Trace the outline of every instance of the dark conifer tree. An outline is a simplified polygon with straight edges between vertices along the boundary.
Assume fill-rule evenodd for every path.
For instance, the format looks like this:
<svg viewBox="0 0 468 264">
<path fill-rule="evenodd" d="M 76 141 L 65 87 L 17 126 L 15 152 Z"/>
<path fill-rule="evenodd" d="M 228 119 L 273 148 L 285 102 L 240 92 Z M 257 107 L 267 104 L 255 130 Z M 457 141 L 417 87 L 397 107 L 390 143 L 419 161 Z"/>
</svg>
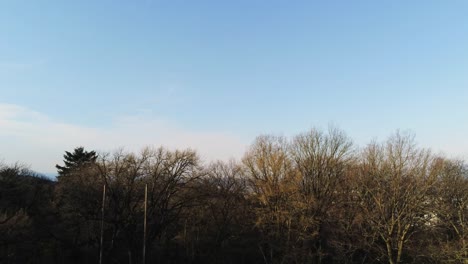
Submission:
<svg viewBox="0 0 468 264">
<path fill-rule="evenodd" d="M 93 163 L 97 160 L 97 155 L 95 151 L 85 151 L 83 147 L 78 147 L 74 149 L 73 153 L 66 151 L 64 152 L 67 153 L 63 156 L 64 158 L 64 166 L 61 166 L 57 164 L 56 167 L 60 176 L 66 175 L 66 174 L 75 169 L 82 167 L 82 166 L 88 164 Z"/>
</svg>

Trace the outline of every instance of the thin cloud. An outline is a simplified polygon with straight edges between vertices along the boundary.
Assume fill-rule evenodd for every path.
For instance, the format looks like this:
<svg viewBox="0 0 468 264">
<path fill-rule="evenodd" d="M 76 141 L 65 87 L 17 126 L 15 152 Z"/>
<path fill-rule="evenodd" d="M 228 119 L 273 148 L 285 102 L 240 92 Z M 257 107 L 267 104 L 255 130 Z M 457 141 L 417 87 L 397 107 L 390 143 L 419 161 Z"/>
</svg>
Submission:
<svg viewBox="0 0 468 264">
<path fill-rule="evenodd" d="M 111 125 L 105 128 L 97 128 L 81 126 L 70 123 L 65 123 L 56 121 L 46 115 L 21 106 L 10 104 L 0 104 L 0 158 L 10 163 L 18 161 L 30 164 L 32 169 L 45 173 L 53 173 L 55 164 L 61 162 L 64 150 L 69 150 L 79 146 L 100 151 L 111 151 L 122 147 L 130 151 L 137 151 L 146 146 L 164 146 L 170 148 L 189 148 L 196 149 L 204 160 L 208 160 L 237 158 L 241 156 L 245 149 L 246 144 L 237 137 L 226 132 L 196 131 L 185 129 L 167 120 L 144 115 L 118 117 L 114 120 Z"/>
</svg>

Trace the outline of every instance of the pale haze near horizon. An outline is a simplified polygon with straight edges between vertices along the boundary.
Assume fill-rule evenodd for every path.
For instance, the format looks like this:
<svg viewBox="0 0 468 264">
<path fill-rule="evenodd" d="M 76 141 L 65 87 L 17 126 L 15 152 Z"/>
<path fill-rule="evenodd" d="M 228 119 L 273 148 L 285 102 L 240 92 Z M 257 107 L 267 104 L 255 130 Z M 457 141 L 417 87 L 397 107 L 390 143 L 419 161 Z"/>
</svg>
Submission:
<svg viewBox="0 0 468 264">
<path fill-rule="evenodd" d="M 0 2 L 0 159 L 7 163 L 21 162 L 42 173 L 55 173 L 55 164 L 61 163 L 64 152 L 83 145 L 87 150 L 110 151 L 123 147 L 129 151 L 137 151 L 146 145 L 197 149 L 205 161 L 219 159 L 240 158 L 248 145 L 260 134 L 271 133 L 289 136 L 306 131 L 312 127 L 325 128 L 331 123 L 343 130 L 361 147 L 373 139 L 383 140 L 397 129 L 412 131 L 419 145 L 456 158 L 468 158 L 468 122 L 468 18 L 465 14 L 468 7 L 467 1 L 394 1 L 387 3 L 372 1 L 337 2 L 285 1 L 7 1 Z"/>
</svg>

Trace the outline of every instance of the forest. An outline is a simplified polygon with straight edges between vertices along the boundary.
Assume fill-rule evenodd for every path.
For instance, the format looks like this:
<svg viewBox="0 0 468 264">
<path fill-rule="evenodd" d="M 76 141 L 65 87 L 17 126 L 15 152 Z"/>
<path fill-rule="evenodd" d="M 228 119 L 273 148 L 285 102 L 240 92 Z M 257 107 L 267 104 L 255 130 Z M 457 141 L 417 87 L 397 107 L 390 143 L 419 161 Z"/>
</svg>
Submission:
<svg viewBox="0 0 468 264">
<path fill-rule="evenodd" d="M 291 137 L 264 135 L 257 137 L 240 160 L 204 162 L 194 149 L 146 148 L 136 153 L 120 150 L 109 153 L 99 153 L 79 147 L 65 152 L 63 161 L 57 160 L 57 179 L 47 178 L 18 163 L 0 165 L 0 263 L 162 263 L 223 263 L 232 264 L 261 263 L 265 264 L 300 263 L 468 263 L 468 167 L 465 161 L 446 157 L 419 146 L 412 134 L 397 131 L 383 141 L 372 141 L 364 146 L 357 146 L 343 130 L 332 127 L 326 129 L 313 129 Z"/>
</svg>

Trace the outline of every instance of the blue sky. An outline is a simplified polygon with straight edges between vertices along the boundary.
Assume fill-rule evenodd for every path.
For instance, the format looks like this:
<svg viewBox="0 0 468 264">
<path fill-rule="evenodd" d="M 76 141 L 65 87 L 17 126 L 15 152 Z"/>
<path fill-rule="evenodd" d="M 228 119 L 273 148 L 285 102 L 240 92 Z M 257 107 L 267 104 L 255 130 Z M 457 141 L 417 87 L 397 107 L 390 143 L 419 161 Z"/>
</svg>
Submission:
<svg viewBox="0 0 468 264">
<path fill-rule="evenodd" d="M 131 1 L 36 1 L 2 0 L 0 5 L 0 157 L 6 162 L 21 161 L 42 172 L 54 172 L 54 164 L 60 162 L 63 151 L 81 145 L 106 152 L 121 146 L 131 150 L 150 144 L 172 147 L 196 147 L 205 159 L 240 157 L 248 144 L 260 133 L 291 135 L 316 127 L 324 128 L 331 123 L 343 129 L 361 146 L 374 138 L 383 139 L 397 129 L 411 130 L 420 144 L 449 155 L 466 157 L 468 153 L 468 122 L 468 30 L 468 1 L 265 1 L 261 0 L 215 1 L 139 0 Z"/>
</svg>

